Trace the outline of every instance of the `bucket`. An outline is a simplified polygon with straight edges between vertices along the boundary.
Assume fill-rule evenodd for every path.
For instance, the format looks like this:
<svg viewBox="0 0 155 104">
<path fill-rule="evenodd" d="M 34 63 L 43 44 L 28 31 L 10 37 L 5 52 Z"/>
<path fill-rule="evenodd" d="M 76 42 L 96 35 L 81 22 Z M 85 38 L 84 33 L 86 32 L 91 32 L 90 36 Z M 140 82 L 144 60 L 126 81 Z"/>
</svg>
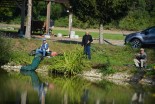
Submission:
<svg viewBox="0 0 155 104">
<path fill-rule="evenodd" d="M 57 56 L 59 54 L 56 52 L 51 52 L 51 56 Z"/>
</svg>

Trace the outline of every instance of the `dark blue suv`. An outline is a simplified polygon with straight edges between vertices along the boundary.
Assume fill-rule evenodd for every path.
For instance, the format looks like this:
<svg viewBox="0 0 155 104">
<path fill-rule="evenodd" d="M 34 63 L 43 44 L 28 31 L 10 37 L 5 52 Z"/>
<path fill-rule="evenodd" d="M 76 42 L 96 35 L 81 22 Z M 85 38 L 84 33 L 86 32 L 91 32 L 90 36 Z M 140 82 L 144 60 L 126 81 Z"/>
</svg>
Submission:
<svg viewBox="0 0 155 104">
<path fill-rule="evenodd" d="M 151 27 L 144 30 L 140 32 L 132 33 L 126 36 L 125 40 L 125 44 L 128 44 L 126 43 L 132 44 L 130 45 L 134 48 L 139 48 L 143 45 L 155 45 L 155 26 L 153 27 Z"/>
</svg>

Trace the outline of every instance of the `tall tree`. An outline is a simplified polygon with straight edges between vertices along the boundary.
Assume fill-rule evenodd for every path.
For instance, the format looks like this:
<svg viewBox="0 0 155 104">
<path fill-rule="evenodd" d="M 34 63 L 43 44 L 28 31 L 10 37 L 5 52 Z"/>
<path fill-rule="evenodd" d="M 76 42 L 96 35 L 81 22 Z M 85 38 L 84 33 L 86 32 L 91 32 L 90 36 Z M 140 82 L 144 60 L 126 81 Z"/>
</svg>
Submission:
<svg viewBox="0 0 155 104">
<path fill-rule="evenodd" d="M 31 37 L 31 25 L 32 11 L 32 0 L 28 0 L 28 7 L 27 20 L 26 29 L 25 38 L 26 38 L 30 39 Z"/>
<path fill-rule="evenodd" d="M 90 22 L 96 20 L 99 24 L 100 29 L 99 38 L 99 43 L 102 44 L 103 44 L 103 34 L 102 36 L 103 24 L 104 24 L 108 23 L 113 20 L 117 20 L 121 18 L 127 14 L 127 10 L 128 11 L 132 1 L 130 0 L 70 0 L 70 4 L 71 4 L 73 8 L 73 12 L 80 20 L 84 21 L 84 22 L 89 20 Z"/>
</svg>

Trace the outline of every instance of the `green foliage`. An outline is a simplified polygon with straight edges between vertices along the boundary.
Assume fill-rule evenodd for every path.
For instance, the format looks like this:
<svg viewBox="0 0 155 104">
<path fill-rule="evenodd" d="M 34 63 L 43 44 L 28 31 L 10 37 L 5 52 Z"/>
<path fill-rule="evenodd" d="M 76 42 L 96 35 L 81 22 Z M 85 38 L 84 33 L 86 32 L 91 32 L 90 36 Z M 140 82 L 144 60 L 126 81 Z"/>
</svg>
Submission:
<svg viewBox="0 0 155 104">
<path fill-rule="evenodd" d="M 51 6 L 51 18 L 55 20 L 57 20 L 63 16 L 63 17 L 67 15 L 67 11 L 65 11 L 65 9 L 62 4 L 52 3 Z"/>
<path fill-rule="evenodd" d="M 65 53 L 62 55 L 50 58 L 44 58 L 39 67 L 46 65 L 49 66 L 49 70 L 53 72 L 65 74 L 67 75 L 71 74 L 71 75 L 79 73 L 84 70 L 93 68 L 96 69 L 100 69 L 103 74 L 110 74 L 115 72 L 129 70 L 134 69 L 134 67 L 126 66 L 123 64 L 128 64 L 132 65 L 134 64 L 133 60 L 135 55 L 135 53 L 139 52 L 139 49 L 132 49 L 132 48 L 128 46 L 124 46 L 124 47 L 108 45 L 104 44 L 105 45 L 92 44 L 91 51 L 92 57 L 91 61 L 87 60 L 83 54 L 83 49 L 80 45 L 78 46 L 73 44 L 69 44 L 56 42 L 52 42 L 48 40 L 47 41 L 49 44 L 51 50 L 60 53 Z M 13 65 L 25 65 L 30 64 L 33 58 L 34 57 L 27 55 L 30 51 L 39 47 L 42 41 L 38 40 L 32 40 L 34 39 L 29 40 L 23 39 L 19 39 L 5 38 L 1 37 L 1 44 L 4 44 L 0 46 L 1 51 L 1 54 L 0 58 L 1 62 L 5 62 L 4 65 L 7 61 Z M 155 58 L 154 60 L 155 54 L 155 50 L 153 49 L 145 49 L 147 54 L 148 54 L 148 59 L 147 64 L 150 69 L 154 66 Z"/>
<path fill-rule="evenodd" d="M 68 27 L 68 18 L 66 17 L 62 17 L 64 18 L 60 18 L 57 20 L 55 20 L 55 26 L 60 27 Z"/>
<path fill-rule="evenodd" d="M 147 71 L 146 74 L 148 76 L 154 76 L 155 74 L 155 70 L 150 70 L 152 71 Z"/>
<path fill-rule="evenodd" d="M 9 22 L 10 21 L 6 21 L 8 20 L 12 17 L 13 13 L 10 8 L 5 8 L 1 7 L 0 10 L 0 21 L 5 21 Z"/>
<path fill-rule="evenodd" d="M 127 70 L 128 70 L 132 67 L 128 67 L 124 65 L 126 64 L 131 64 L 132 66 L 133 62 L 134 55 L 137 51 L 138 50 L 134 50 L 130 47 L 129 46 L 121 47 L 109 45 L 98 45 L 96 44 L 92 46 L 92 64 L 91 62 L 92 67 L 99 69 L 100 69 L 103 74 L 112 74 L 116 72 Z"/>
<path fill-rule="evenodd" d="M 9 60 L 10 56 L 10 52 L 11 44 L 10 45 L 11 39 L 7 38 L 5 38 L 1 36 L 3 33 L 0 33 L 0 43 L 1 41 L 0 50 L 0 65 L 6 64 Z"/>
<path fill-rule="evenodd" d="M 54 58 L 52 64 L 50 66 L 50 70 L 56 71 L 56 73 L 63 73 L 69 75 L 73 75 L 81 72 L 82 70 L 90 68 L 89 65 L 88 61 L 85 58 L 83 54 L 83 49 L 79 48 L 80 47 L 75 47 L 72 51 L 68 51 L 64 52 L 65 53 L 61 56 L 58 56 Z"/>
<path fill-rule="evenodd" d="M 73 7 L 74 14 L 81 20 L 85 22 L 88 21 L 92 22 L 93 20 L 98 21 L 98 23 L 107 23 L 114 19 L 115 20 L 121 18 L 125 15 L 126 15 L 127 11 L 128 11 L 128 7 L 130 4 L 131 3 L 130 0 L 101 0 L 103 1 L 97 0 L 70 0 L 70 3 Z"/>
<path fill-rule="evenodd" d="M 121 29 L 130 30 L 138 30 L 145 29 L 145 28 L 150 26 L 150 19 L 149 15 L 147 11 L 135 10 L 134 11 L 130 11 L 127 17 L 126 17 L 120 21 L 119 26 Z"/>
<path fill-rule="evenodd" d="M 46 6 L 45 2 L 41 1 L 40 2 L 36 1 L 33 1 L 33 9 L 32 14 L 33 12 L 33 18 L 31 19 L 36 20 L 37 20 L 41 18 L 42 16 L 46 16 Z"/>
<path fill-rule="evenodd" d="M 155 22 L 155 1 L 153 0 L 135 0 L 134 2 L 131 0 L 101 0 L 103 1 L 97 0 L 70 0 L 70 2 L 73 7 L 73 12 L 74 16 L 73 17 L 73 27 L 86 29 L 87 28 L 98 28 L 99 21 L 104 23 L 104 28 L 107 29 L 116 29 L 135 30 L 139 30 L 152 26 L 154 26 Z M 60 27 L 68 27 L 68 14 L 65 6 L 61 4 L 56 3 L 52 3 L 51 6 L 51 17 L 55 22 L 55 26 Z M 0 21 L 2 22 L 9 23 L 20 24 L 20 9 L 17 7 L 12 8 L 4 7 L 6 8 L 2 7 L 0 9 Z M 40 20 L 45 21 L 46 19 L 46 10 L 47 4 L 43 1 L 39 1 L 34 0 L 33 3 L 33 15 L 32 19 L 35 20 Z"/>
<path fill-rule="evenodd" d="M 33 58 L 34 57 L 29 56 L 28 53 L 27 53 L 23 51 L 12 51 L 11 53 L 10 60 L 11 64 L 16 65 L 26 65 L 31 63 Z"/>
</svg>

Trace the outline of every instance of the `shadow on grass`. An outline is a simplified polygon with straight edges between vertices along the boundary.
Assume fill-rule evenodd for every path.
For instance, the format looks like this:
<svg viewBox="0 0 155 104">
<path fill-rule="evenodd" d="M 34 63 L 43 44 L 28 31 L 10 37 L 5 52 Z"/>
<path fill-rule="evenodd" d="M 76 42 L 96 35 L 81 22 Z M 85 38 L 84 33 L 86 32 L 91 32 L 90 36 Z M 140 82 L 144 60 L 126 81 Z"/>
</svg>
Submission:
<svg viewBox="0 0 155 104">
<path fill-rule="evenodd" d="M 4 37 L 15 38 L 20 38 L 23 37 L 19 35 L 18 31 L 14 31 L 4 30 L 0 30 L 0 35 Z M 43 34 L 35 32 L 33 32 L 32 35 L 42 36 Z"/>
<path fill-rule="evenodd" d="M 0 30 L 0 35 L 4 37 L 15 38 L 19 38 L 18 32 L 14 31 L 12 31 Z"/>
<path fill-rule="evenodd" d="M 68 44 L 81 44 L 81 42 L 74 40 L 57 40 L 57 42 Z"/>
</svg>

